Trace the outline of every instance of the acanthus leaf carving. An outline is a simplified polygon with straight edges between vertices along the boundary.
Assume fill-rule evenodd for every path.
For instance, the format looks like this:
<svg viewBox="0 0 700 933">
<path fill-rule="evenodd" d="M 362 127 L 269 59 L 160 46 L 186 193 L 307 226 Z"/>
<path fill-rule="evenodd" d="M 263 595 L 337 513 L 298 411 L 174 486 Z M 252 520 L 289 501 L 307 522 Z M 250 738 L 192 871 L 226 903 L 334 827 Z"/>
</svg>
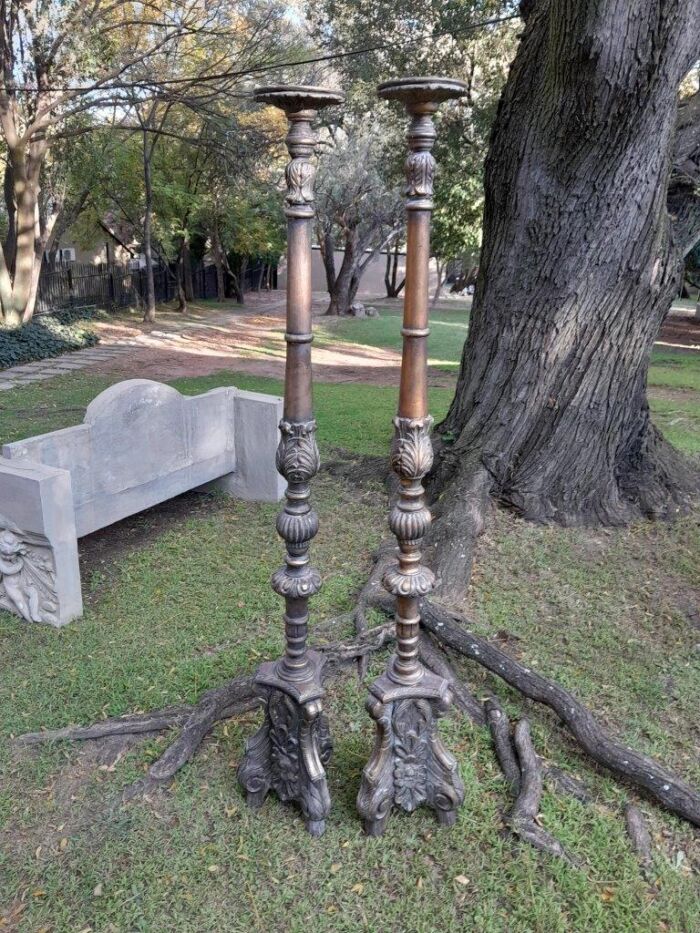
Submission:
<svg viewBox="0 0 700 933">
<path fill-rule="evenodd" d="M 278 472 L 282 475 L 291 483 L 304 483 L 309 481 L 318 471 L 320 467 L 320 456 L 315 438 L 316 424 L 315 420 L 304 422 L 291 422 L 284 420 L 280 422 L 281 437 L 276 454 L 276 464 Z"/>
<path fill-rule="evenodd" d="M 430 415 L 422 419 L 394 417 L 395 433 L 391 450 L 391 467 L 401 478 L 418 480 L 427 474 L 432 466 L 433 460 L 433 450 L 430 436 L 433 420 Z"/>
<path fill-rule="evenodd" d="M 435 160 L 429 151 L 416 151 L 409 154 L 405 163 L 406 183 L 405 193 L 410 198 L 418 197 L 425 198 L 431 198 L 433 194 L 433 185 L 435 170 Z"/>
<path fill-rule="evenodd" d="M 287 165 L 285 174 L 287 187 L 286 203 L 290 206 L 312 204 L 314 200 L 314 185 L 316 170 L 314 164 L 305 158 L 293 158 Z"/>
</svg>

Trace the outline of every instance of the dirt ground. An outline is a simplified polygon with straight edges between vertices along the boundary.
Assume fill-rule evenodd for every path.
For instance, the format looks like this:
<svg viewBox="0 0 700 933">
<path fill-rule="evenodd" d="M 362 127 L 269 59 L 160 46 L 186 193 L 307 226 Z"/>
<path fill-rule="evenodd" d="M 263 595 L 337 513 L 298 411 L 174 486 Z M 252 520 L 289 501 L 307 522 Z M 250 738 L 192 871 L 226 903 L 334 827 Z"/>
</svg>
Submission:
<svg viewBox="0 0 700 933">
<path fill-rule="evenodd" d="M 143 324 L 136 315 L 132 322 L 124 318 L 98 324 L 100 337 L 104 344 L 127 341 L 133 345 L 133 352 L 118 359 L 98 364 L 94 370 L 130 377 L 150 378 L 159 380 L 206 375 L 221 370 L 229 370 L 279 378 L 283 377 L 285 348 L 283 337 L 284 292 L 246 296 L 246 311 L 238 311 L 235 306 L 227 306 L 218 311 L 193 304 L 186 317 L 170 311 L 162 312 L 155 324 Z M 320 381 L 335 383 L 356 382 L 378 385 L 398 386 L 401 354 L 394 350 L 336 341 L 332 347 L 314 346 L 314 377 Z M 673 317 L 664 324 L 658 346 L 700 350 L 700 326 L 690 317 Z M 452 386 L 455 377 L 441 370 L 431 369 L 429 375 L 430 385 L 439 387 Z M 314 316 L 321 318 L 326 302 L 323 295 L 314 295 Z M 399 304 L 382 300 L 382 304 Z"/>
</svg>

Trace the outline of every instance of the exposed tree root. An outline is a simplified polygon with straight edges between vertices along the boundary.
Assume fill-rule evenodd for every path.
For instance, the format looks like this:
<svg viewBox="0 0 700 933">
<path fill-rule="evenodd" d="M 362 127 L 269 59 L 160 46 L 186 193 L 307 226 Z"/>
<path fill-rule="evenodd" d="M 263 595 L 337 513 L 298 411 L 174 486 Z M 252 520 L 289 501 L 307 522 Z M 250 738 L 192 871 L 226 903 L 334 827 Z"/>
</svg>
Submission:
<svg viewBox="0 0 700 933">
<path fill-rule="evenodd" d="M 492 477 L 481 461 L 478 451 L 469 455 L 453 450 L 443 454 L 435 475 L 427 487 L 430 493 L 440 490 L 440 497 L 431 505 L 434 520 L 425 540 L 425 562 L 436 572 L 437 588 L 440 598 L 449 603 L 460 604 L 467 595 L 476 542 L 485 529 L 492 502 L 490 494 L 493 483 Z"/>
<path fill-rule="evenodd" d="M 381 581 L 386 568 L 393 558 L 395 551 L 393 544 L 384 542 L 373 555 L 374 565 L 368 579 L 358 595 L 353 616 L 355 631 L 359 639 L 367 633 L 367 610 L 376 603 L 377 596 L 381 591 Z M 369 660 L 369 652 L 358 655 L 357 661 L 358 667 L 358 676 L 362 680 L 366 677 Z"/>
<path fill-rule="evenodd" d="M 494 696 L 484 701 L 484 708 L 487 722 L 492 738 L 496 755 L 511 792 L 515 795 L 519 794 L 521 778 L 521 769 L 512 742 L 510 732 L 510 723 L 499 702 Z"/>
<path fill-rule="evenodd" d="M 468 657 L 496 675 L 530 699 L 540 702 L 554 710 L 590 757 L 616 774 L 647 792 L 669 810 L 700 826 L 700 795 L 677 776 L 653 760 L 614 741 L 587 708 L 562 687 L 523 666 L 486 639 L 466 629 L 462 617 L 426 600 L 422 608 L 423 631 L 420 644 L 421 655 L 426 666 L 452 682 L 456 706 L 478 724 L 488 723 L 499 761 L 517 798 L 507 822 L 514 832 L 540 849 L 573 861 L 556 840 L 543 831 L 535 819 L 545 776 L 557 789 L 586 802 L 591 798 L 581 782 L 552 766 L 546 767 L 535 755 L 525 720 L 516 728 L 514 753 L 507 719 L 496 698 L 487 699 L 484 710 L 455 672 L 443 647 Z M 205 693 L 194 706 L 181 705 L 141 714 L 118 717 L 86 727 L 78 726 L 24 735 L 17 739 L 18 744 L 31 745 L 50 741 L 99 739 L 116 735 L 147 735 L 177 727 L 181 730 L 177 738 L 151 767 L 147 775 L 124 793 L 127 799 L 171 780 L 180 768 L 190 759 L 215 723 L 252 709 L 261 702 L 251 677 L 240 677 Z M 368 630 L 365 625 L 354 640 L 317 646 L 326 656 L 325 677 L 338 667 L 353 663 L 385 648 L 394 638 L 392 620 Z M 375 570 L 362 592 L 363 611 L 373 607 L 393 617 L 393 601 L 380 589 L 379 580 L 390 551 L 383 548 L 377 553 Z M 633 811 L 627 818 L 628 828 L 640 824 Z"/>
<path fill-rule="evenodd" d="M 633 848 L 639 859 L 643 871 L 646 877 L 652 868 L 652 859 L 651 838 L 640 810 L 635 806 L 628 803 L 624 809 L 625 824 Z"/>
<path fill-rule="evenodd" d="M 444 644 L 478 663 L 501 678 L 528 698 L 547 705 L 558 715 L 587 754 L 597 762 L 649 794 L 669 810 L 700 827 L 700 795 L 679 777 L 652 759 L 613 740 L 584 704 L 562 687 L 519 663 L 486 639 L 476 635 L 464 626 L 464 617 L 425 600 L 422 609 L 422 624 Z"/>
<path fill-rule="evenodd" d="M 94 740 L 117 735 L 135 735 L 152 733 L 183 725 L 191 715 L 192 705 L 166 707 L 151 713 L 126 715 L 97 722 L 89 726 L 72 726 L 54 730 L 46 730 L 22 735 L 16 739 L 17 744 L 26 746 L 58 741 L 75 741 Z"/>
<path fill-rule="evenodd" d="M 485 721 L 483 710 L 479 702 L 457 675 L 450 664 L 443 650 L 437 645 L 427 633 L 421 632 L 419 647 L 420 656 L 423 664 L 435 673 L 449 681 L 452 687 L 455 705 L 475 723 L 482 726 Z"/>
<path fill-rule="evenodd" d="M 549 765 L 544 770 L 545 777 L 556 791 L 562 794 L 570 796 L 582 803 L 589 804 L 592 802 L 593 798 L 590 792 L 583 782 L 559 768 L 555 766 Z"/>
<path fill-rule="evenodd" d="M 86 727 L 77 726 L 26 734 L 16 739 L 19 745 L 31 745 L 64 740 L 77 741 L 105 738 L 116 735 L 144 735 L 163 731 L 175 727 L 182 727 L 179 736 L 153 764 L 145 777 L 126 789 L 124 799 L 147 793 L 157 786 L 169 782 L 182 767 L 191 759 L 206 736 L 217 722 L 249 711 L 260 705 L 261 701 L 252 677 L 238 677 L 217 688 L 205 692 L 196 704 L 167 707 L 158 711 L 112 718 Z M 358 658 L 379 650 L 394 639 L 394 623 L 386 623 L 365 632 L 361 638 L 354 642 L 330 644 L 316 648 L 326 656 L 325 674 L 334 667 L 354 662 Z"/>
<path fill-rule="evenodd" d="M 576 865 L 576 861 L 555 838 L 538 824 L 538 815 L 543 789 L 543 775 L 541 765 L 533 747 L 528 720 L 523 718 L 515 725 L 514 744 L 517 751 L 520 775 L 519 791 L 514 804 L 507 818 L 507 822 L 512 831 L 537 849 L 565 860 Z"/>
</svg>

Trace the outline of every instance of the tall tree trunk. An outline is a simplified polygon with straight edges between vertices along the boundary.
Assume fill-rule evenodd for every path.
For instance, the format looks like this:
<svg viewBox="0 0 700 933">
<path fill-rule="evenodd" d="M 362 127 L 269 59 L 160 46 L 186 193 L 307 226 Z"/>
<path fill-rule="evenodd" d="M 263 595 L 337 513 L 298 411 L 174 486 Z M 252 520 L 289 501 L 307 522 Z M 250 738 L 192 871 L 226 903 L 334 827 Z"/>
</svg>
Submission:
<svg viewBox="0 0 700 933">
<path fill-rule="evenodd" d="M 392 250 L 387 249 L 387 255 L 384 281 L 386 290 L 387 297 L 392 298 L 397 298 L 405 284 L 405 277 L 401 282 L 397 284 L 398 272 L 398 261 L 400 249 L 400 239 L 397 234 Z"/>
<path fill-rule="evenodd" d="M 583 4 L 568 0 L 527 0 L 522 6 L 526 19 L 522 40 L 499 106 L 485 171 L 484 241 L 471 323 L 452 406 L 438 430 L 442 436 L 431 491 L 440 497 L 428 542 L 444 598 L 459 599 L 466 592 L 474 538 L 480 531 L 490 495 L 530 519 L 564 524 L 623 523 L 640 516 L 672 517 L 682 508 L 697 479 L 651 423 L 645 385 L 651 350 L 680 282 L 683 255 L 676 245 L 666 203 L 680 82 L 700 49 L 700 0 L 667 0 L 661 16 L 657 0 L 626 4 L 611 0 Z"/>
<path fill-rule="evenodd" d="M 187 297 L 185 283 L 185 240 L 183 239 L 180 250 L 176 273 L 176 279 L 178 303 L 178 311 L 182 313 L 186 313 L 188 309 L 187 304 Z"/>
<path fill-rule="evenodd" d="M 442 293 L 443 280 L 443 274 L 445 271 L 447 264 L 442 262 L 438 259 L 436 259 L 436 267 L 437 279 L 436 288 L 432 300 L 432 305 L 435 306 L 440 298 Z"/>
<path fill-rule="evenodd" d="M 226 300 L 226 259 L 221 242 L 218 225 L 215 221 L 211 227 L 210 234 L 211 252 L 216 271 L 217 302 L 223 302 Z"/>
<path fill-rule="evenodd" d="M 4 178 L 4 198 L 7 214 L 8 232 L 3 247 L 7 267 L 10 274 L 14 274 L 16 246 L 16 202 L 15 197 L 14 174 L 11 160 L 7 159 L 5 167 Z"/>
<path fill-rule="evenodd" d="M 242 304 L 244 301 L 244 297 L 246 286 L 246 276 L 249 260 L 247 256 L 243 256 L 241 260 L 238 279 L 239 287 L 239 293 L 237 296 L 237 301 Z"/>
<path fill-rule="evenodd" d="M 331 232 L 325 231 L 318 237 L 321 255 L 323 260 L 327 292 L 331 295 L 336 279 L 335 256 L 335 243 Z"/>
<path fill-rule="evenodd" d="M 186 302 L 194 301 L 194 290 L 190 241 L 189 231 L 185 229 L 183 240 L 181 256 L 181 260 L 183 277 L 183 285 Z"/>
<path fill-rule="evenodd" d="M 144 249 L 146 280 L 146 296 L 144 322 L 154 322 L 156 318 L 155 288 L 152 249 L 152 210 L 153 200 L 151 154 L 149 152 L 149 145 L 147 135 L 144 131 L 143 147 L 144 192 L 145 198 L 144 221 Z"/>
<path fill-rule="evenodd" d="M 349 313 L 350 307 L 354 298 L 359 282 L 353 286 L 358 259 L 354 237 L 350 235 L 346 237 L 343 258 L 340 269 L 334 280 L 328 289 L 330 299 L 325 315 L 340 315 Z"/>
</svg>

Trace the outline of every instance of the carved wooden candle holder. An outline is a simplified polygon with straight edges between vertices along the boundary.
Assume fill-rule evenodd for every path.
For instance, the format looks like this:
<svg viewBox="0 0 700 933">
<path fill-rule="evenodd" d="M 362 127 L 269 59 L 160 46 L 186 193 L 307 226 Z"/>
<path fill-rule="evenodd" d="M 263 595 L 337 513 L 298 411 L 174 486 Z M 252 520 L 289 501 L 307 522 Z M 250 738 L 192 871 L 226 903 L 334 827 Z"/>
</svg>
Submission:
<svg viewBox="0 0 700 933">
<path fill-rule="evenodd" d="M 315 169 L 312 158 L 317 137 L 311 125 L 319 109 L 344 102 L 342 93 L 315 87 L 277 86 L 258 88 L 254 93 L 255 100 L 282 108 L 290 124 L 286 144 L 291 157 L 286 169 L 287 191 L 285 201 L 288 237 L 288 266 L 284 411 L 276 460 L 278 470 L 287 480 L 286 503 L 277 520 L 277 530 L 286 543 L 286 566 L 272 575 L 272 588 L 285 599 L 285 654 L 279 661 L 263 663 L 254 678 L 265 698 L 265 719 L 261 728 L 248 742 L 237 776 L 247 792 L 248 805 L 259 808 L 271 788 L 284 801 L 295 801 L 301 808 L 310 834 L 321 836 L 331 804 L 324 767 L 333 751 L 327 723 L 322 711 L 321 655 L 306 648 L 309 615 L 308 600 L 321 589 L 321 575 L 309 565 L 309 545 L 318 530 L 318 516 L 309 505 L 310 483 L 320 466 L 312 407 L 311 341 L 312 337 L 311 242 Z"/>
<path fill-rule="evenodd" d="M 441 824 L 452 825 L 465 794 L 455 758 L 444 746 L 438 734 L 437 719 L 446 712 L 453 698 L 449 682 L 424 668 L 418 657 L 420 602 L 434 587 L 434 574 L 421 563 L 421 543 L 432 517 L 425 503 L 422 481 L 432 466 L 433 455 L 430 433 L 433 420 L 428 413 L 427 388 L 428 287 L 434 160 L 431 151 L 437 134 L 432 119 L 441 101 L 462 96 L 467 88 L 462 82 L 443 78 L 401 78 L 381 84 L 378 89 L 379 97 L 403 102 L 411 119 L 407 135 L 409 150 L 406 166 L 407 251 L 403 327 L 403 346 L 398 415 L 394 420 L 395 431 L 390 464 L 400 480 L 400 491 L 388 522 L 399 544 L 398 561 L 388 568 L 382 583 L 396 599 L 397 648 L 385 672 L 371 685 L 367 708 L 377 727 L 376 746 L 364 770 L 357 805 L 368 835 L 381 835 L 393 805 L 409 812 L 424 804 L 434 809 Z"/>
</svg>

